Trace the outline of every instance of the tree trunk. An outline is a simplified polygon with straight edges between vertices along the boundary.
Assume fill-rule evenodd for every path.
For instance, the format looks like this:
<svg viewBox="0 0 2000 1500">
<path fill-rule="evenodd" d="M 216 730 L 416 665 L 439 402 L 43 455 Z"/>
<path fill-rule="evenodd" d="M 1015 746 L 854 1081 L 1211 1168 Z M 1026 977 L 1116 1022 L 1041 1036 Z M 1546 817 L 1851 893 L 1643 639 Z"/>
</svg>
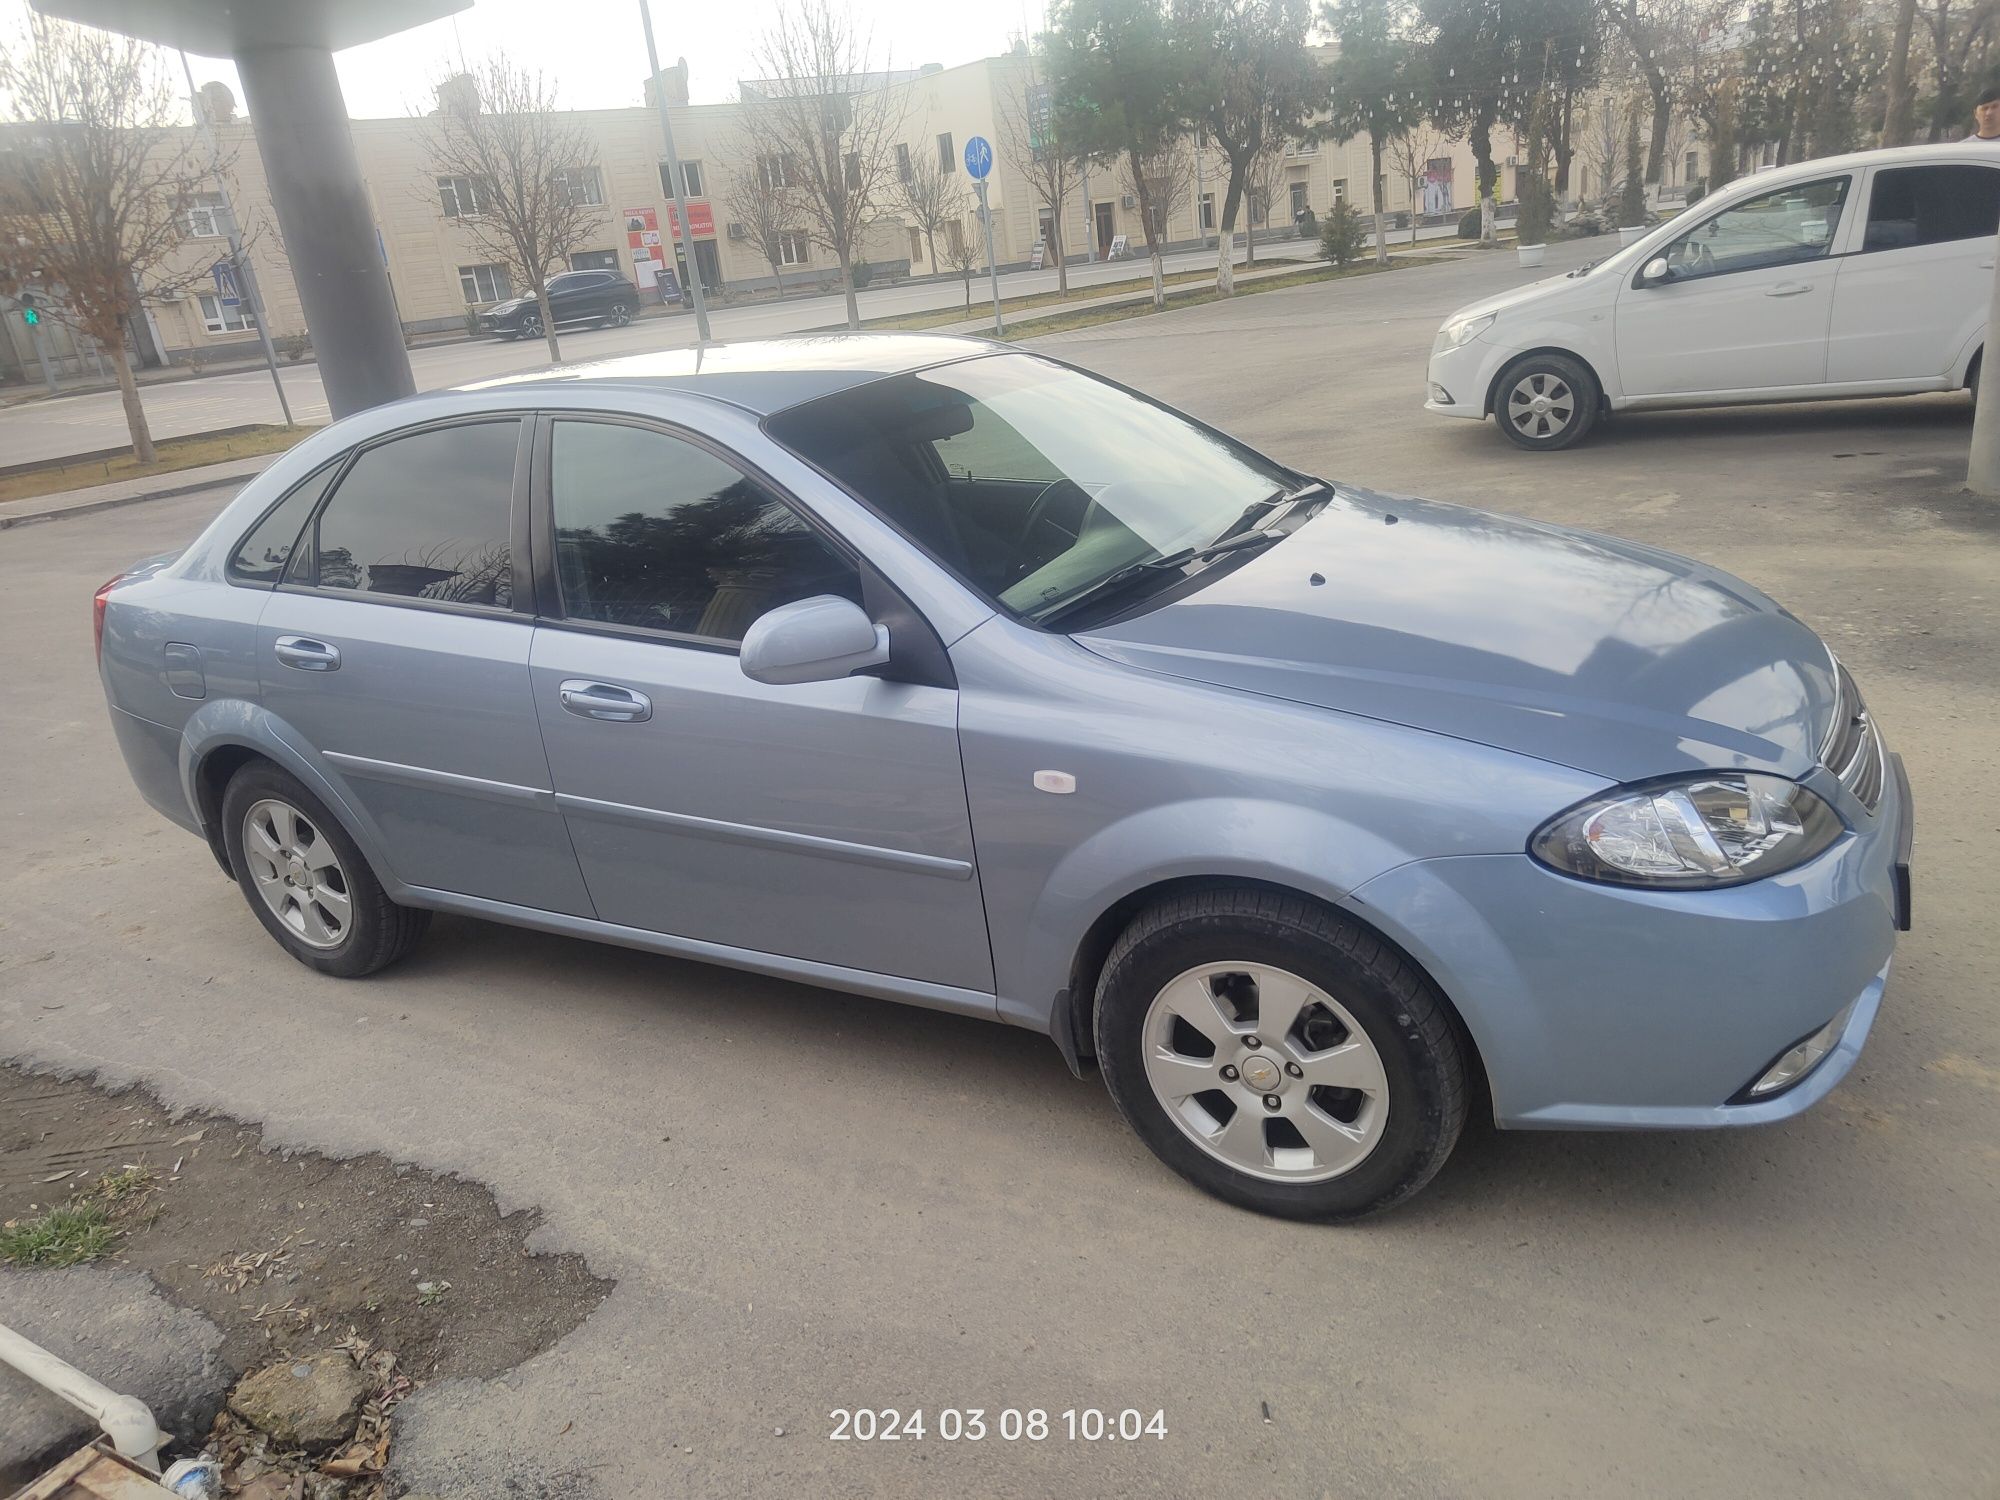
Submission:
<svg viewBox="0 0 2000 1500">
<path fill-rule="evenodd" d="M 1474 156 L 1481 215 L 1480 244 L 1491 247 L 1497 242 L 1495 222 L 1497 205 L 1494 197 L 1497 187 L 1497 172 L 1492 154 L 1491 139 L 1491 120 L 1482 117 L 1475 121 L 1468 137 Z"/>
<path fill-rule="evenodd" d="M 1900 0 L 1887 78 L 1885 116 L 1878 143 L 1885 148 L 1909 143 L 1911 132 L 1912 97 L 1909 82 L 1909 57 L 1916 10 L 1916 0 Z"/>
<path fill-rule="evenodd" d="M 1574 155 L 1573 128 L 1575 95 L 1573 90 L 1565 89 L 1557 121 L 1557 128 L 1551 145 L 1556 169 L 1553 189 L 1559 199 L 1568 195 L 1570 187 L 1570 173 Z"/>
<path fill-rule="evenodd" d="M 926 229 L 924 234 L 930 274 L 934 276 L 939 268 L 935 250 L 934 226 Z"/>
<path fill-rule="evenodd" d="M 1128 150 L 1128 158 L 1145 235 L 1152 278 L 1153 304 L 1155 311 L 1165 311 L 1164 268 L 1152 212 L 1149 186 L 1138 152 Z"/>
<path fill-rule="evenodd" d="M 542 323 L 551 363 L 560 364 L 561 358 L 557 333 L 545 285 L 538 283 L 535 288 L 536 302 Z"/>
<path fill-rule="evenodd" d="M 860 322 L 857 295 L 854 287 L 851 263 L 851 252 L 843 248 L 837 254 L 846 311 L 846 325 L 851 330 L 859 330 Z"/>
<path fill-rule="evenodd" d="M 1652 96 L 1651 136 L 1648 145 L 1645 182 L 1650 186 L 1656 186 L 1662 182 L 1665 146 L 1672 119 L 1672 101 L 1662 77 L 1660 87 Z"/>
<path fill-rule="evenodd" d="M 1384 203 L 1381 149 L 1378 134 L 1370 131 L 1371 160 L 1371 182 L 1376 250 L 1375 258 L 1378 265 L 1388 265 L 1387 230 Z"/>
<path fill-rule="evenodd" d="M 1059 193 L 1051 215 L 1051 229 L 1052 251 L 1056 260 L 1059 299 L 1066 299 L 1069 292 L 1066 261 L 1066 244 L 1063 226 L 1063 203 L 1066 193 Z"/>
<path fill-rule="evenodd" d="M 99 341 L 112 363 L 131 442 L 135 461 L 141 464 L 150 464 L 156 460 L 156 451 L 123 338 L 114 331 L 114 338 Z"/>
<path fill-rule="evenodd" d="M 1217 291 L 1220 296 L 1232 296 L 1234 291 L 1233 258 L 1233 239 L 1237 217 L 1242 208 L 1243 184 L 1233 162 L 1225 191 L 1222 212 L 1218 227 Z"/>
</svg>

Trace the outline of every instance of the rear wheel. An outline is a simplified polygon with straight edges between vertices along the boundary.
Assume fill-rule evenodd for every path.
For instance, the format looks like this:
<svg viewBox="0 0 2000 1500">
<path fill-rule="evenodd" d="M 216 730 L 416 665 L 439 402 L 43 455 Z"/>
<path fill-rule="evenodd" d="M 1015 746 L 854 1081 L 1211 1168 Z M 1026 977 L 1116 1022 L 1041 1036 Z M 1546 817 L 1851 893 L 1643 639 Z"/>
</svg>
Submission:
<svg viewBox="0 0 2000 1500">
<path fill-rule="evenodd" d="M 1517 446 L 1530 451 L 1557 451 L 1581 442 L 1595 424 L 1601 402 L 1601 390 L 1593 374 L 1579 361 L 1562 354 L 1536 354 L 1505 369 L 1494 386 L 1493 413 L 1502 433 Z"/>
<path fill-rule="evenodd" d="M 229 781 L 222 803 L 223 832 L 232 870 L 256 917 L 293 957 L 310 968 L 337 977 L 362 977 L 393 963 L 412 947 L 428 927 L 430 912 L 398 905 L 389 898 L 358 848 L 321 801 L 291 774 L 268 762 L 250 762 Z"/>
<path fill-rule="evenodd" d="M 1358 925 L 1302 898 L 1263 891 L 1218 889 L 1175 898 L 1139 916 L 1108 957 L 1097 995 L 1096 1046 L 1108 1088 L 1122 1114 L 1156 1155 L 1195 1185 L 1234 1204 L 1288 1218 L 1336 1222 L 1378 1211 L 1413 1195 L 1444 1165 L 1464 1124 L 1467 1097 L 1464 1059 L 1441 997 L 1399 954 Z"/>
</svg>

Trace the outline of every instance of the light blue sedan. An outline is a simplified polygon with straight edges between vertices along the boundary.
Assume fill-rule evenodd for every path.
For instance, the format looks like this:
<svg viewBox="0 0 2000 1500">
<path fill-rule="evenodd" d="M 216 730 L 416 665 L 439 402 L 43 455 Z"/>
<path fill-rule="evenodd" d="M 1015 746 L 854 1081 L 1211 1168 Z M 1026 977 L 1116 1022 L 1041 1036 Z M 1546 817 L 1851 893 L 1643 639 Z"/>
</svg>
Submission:
<svg viewBox="0 0 2000 1500">
<path fill-rule="evenodd" d="M 1511 1128 L 1707 1127 L 1777 1121 L 1812 1105 L 1853 1065 L 1883 997 L 1897 930 L 1908 925 L 1909 788 L 1848 675 L 1809 628 L 1742 581 L 1684 558 L 1618 540 L 1314 479 L 1136 393 L 1048 359 L 973 340 L 860 334 L 644 356 L 409 399 L 335 423 L 274 463 L 184 552 L 110 581 L 95 599 L 101 668 L 118 742 L 147 801 L 204 839 L 273 938 L 318 973 L 360 977 L 397 959 L 438 910 L 620 944 L 1001 1021 L 1048 1034 L 1078 1075 L 1093 1058 L 1125 1118 L 1165 1164 L 1229 1202 L 1288 1217 L 1338 1221 L 1405 1200 L 1441 1169 L 1473 1107 Z"/>
</svg>

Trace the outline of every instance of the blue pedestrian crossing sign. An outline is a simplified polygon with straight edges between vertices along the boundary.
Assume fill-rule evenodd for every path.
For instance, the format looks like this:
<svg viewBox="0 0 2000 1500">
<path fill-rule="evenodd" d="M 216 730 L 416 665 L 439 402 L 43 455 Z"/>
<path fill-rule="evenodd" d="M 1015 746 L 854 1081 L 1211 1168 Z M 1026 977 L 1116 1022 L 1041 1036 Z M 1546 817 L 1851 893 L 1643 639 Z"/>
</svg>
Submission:
<svg viewBox="0 0 2000 1500">
<path fill-rule="evenodd" d="M 242 300 L 233 267 L 227 262 L 217 261 L 212 268 L 217 300 L 222 306 L 238 306 Z"/>
<path fill-rule="evenodd" d="M 975 181 L 983 180 L 989 175 L 993 162 L 993 150 L 989 141 L 981 136 L 972 136 L 965 144 L 963 155 L 967 171 Z"/>
</svg>

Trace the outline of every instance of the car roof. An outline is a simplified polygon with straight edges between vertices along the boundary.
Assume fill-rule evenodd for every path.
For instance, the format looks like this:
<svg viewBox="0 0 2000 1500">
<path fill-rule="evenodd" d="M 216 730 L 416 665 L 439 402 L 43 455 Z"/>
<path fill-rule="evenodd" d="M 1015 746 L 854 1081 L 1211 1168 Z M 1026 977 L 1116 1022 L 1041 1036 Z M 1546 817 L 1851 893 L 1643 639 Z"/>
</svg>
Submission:
<svg viewBox="0 0 2000 1500">
<path fill-rule="evenodd" d="M 1755 169 L 1741 174 L 1728 185 L 1732 189 L 1743 183 L 1763 181 L 1783 182 L 1797 178 L 1811 178 L 1830 171 L 1854 169 L 1871 165 L 1886 166 L 1917 164 L 1943 156 L 1969 160 L 1987 159 L 2000 166 L 2000 143 L 1968 140 L 1881 148 L 1788 163 L 1781 167 Z"/>
<path fill-rule="evenodd" d="M 587 385 L 668 389 L 708 396 L 763 415 L 883 378 L 1009 348 L 987 340 L 939 335 L 841 332 L 835 333 L 708 344 L 694 348 L 663 350 L 500 377 L 457 387 L 463 391 Z"/>
</svg>

